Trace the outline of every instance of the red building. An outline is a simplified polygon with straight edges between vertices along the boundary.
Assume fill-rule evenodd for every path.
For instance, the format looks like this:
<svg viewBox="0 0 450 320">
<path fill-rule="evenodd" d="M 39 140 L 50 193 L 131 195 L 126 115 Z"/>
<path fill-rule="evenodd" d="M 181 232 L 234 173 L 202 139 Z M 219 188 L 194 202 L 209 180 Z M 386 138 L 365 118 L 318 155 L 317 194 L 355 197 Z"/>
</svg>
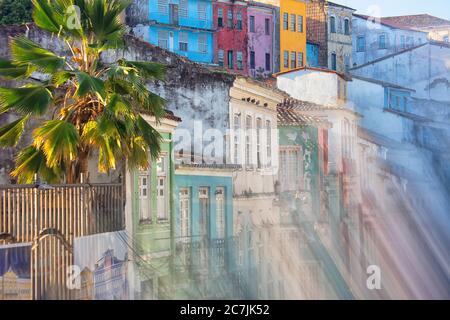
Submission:
<svg viewBox="0 0 450 320">
<path fill-rule="evenodd" d="M 221 0 L 217 0 L 213 5 L 213 14 L 214 26 L 216 30 L 214 42 L 214 62 L 219 65 L 231 71 L 245 75 L 248 75 L 247 50 L 247 45 L 248 41 L 247 32 L 248 28 L 247 23 L 247 5 L 245 1 Z"/>
</svg>

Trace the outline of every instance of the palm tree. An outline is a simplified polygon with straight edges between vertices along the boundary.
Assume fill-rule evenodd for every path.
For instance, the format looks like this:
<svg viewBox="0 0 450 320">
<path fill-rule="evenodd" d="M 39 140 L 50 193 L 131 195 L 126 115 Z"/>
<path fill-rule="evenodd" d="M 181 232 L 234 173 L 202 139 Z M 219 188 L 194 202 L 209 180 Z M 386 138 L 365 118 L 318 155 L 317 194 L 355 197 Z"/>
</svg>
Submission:
<svg viewBox="0 0 450 320">
<path fill-rule="evenodd" d="M 140 114 L 145 113 L 152 115 L 158 121 L 165 115 L 164 100 L 147 89 L 145 81 L 163 79 L 166 69 L 164 65 L 148 62 L 128 61 L 120 58 L 112 64 L 103 62 L 100 55 L 106 51 L 118 49 L 124 46 L 124 27 L 119 17 L 130 3 L 126 0 L 33 0 L 33 20 L 38 27 L 51 33 L 67 47 L 68 56 L 61 56 L 22 36 L 10 40 L 11 60 L 0 59 L 0 76 L 8 79 L 25 81 L 26 85 L 10 88 L 0 87 L 0 115 L 11 111 L 21 115 L 18 119 L 0 128 L 0 148 L 16 147 L 29 121 L 34 118 L 43 121 L 43 125 L 33 131 L 34 142 L 20 150 L 16 158 L 16 167 L 12 174 L 21 183 L 31 183 L 36 173 L 49 183 L 64 180 L 69 183 L 79 182 L 82 173 L 87 173 L 88 160 L 95 150 L 98 154 L 98 171 L 105 172 L 115 169 L 118 162 L 126 159 L 131 168 L 148 167 L 150 159 L 156 159 L 160 151 L 161 136 Z"/>
</svg>

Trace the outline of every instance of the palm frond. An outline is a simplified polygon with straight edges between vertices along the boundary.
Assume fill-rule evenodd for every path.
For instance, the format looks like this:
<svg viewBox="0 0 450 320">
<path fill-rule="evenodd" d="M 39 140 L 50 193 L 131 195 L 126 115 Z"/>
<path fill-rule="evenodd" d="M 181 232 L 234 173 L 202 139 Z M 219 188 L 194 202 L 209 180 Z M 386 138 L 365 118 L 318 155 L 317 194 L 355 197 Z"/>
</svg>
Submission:
<svg viewBox="0 0 450 320">
<path fill-rule="evenodd" d="M 102 99 L 104 99 L 106 95 L 105 85 L 103 80 L 92 76 L 87 73 L 83 72 L 75 72 L 78 83 L 78 86 L 74 96 L 78 97 L 82 97 L 89 93 L 95 94 Z"/>
<path fill-rule="evenodd" d="M 31 114 L 40 116 L 44 114 L 47 110 L 52 101 L 52 94 L 46 87 L 33 85 L 19 88 L 8 88 L 0 87 L 0 114 L 12 109 L 23 114 Z"/>
<path fill-rule="evenodd" d="M 33 20 L 36 24 L 40 28 L 53 33 L 58 33 L 61 29 L 62 24 L 63 26 L 64 21 L 63 16 L 53 9 L 51 1 L 46 0 L 32 0 L 33 6 Z"/>
<path fill-rule="evenodd" d="M 38 148 L 43 150 L 47 159 L 47 166 L 51 168 L 59 167 L 64 163 L 68 163 L 76 159 L 77 155 L 77 148 L 79 140 L 79 135 L 74 125 L 68 122 L 61 120 L 53 120 L 45 122 L 43 126 L 34 130 L 34 139 L 35 137 L 34 145 Z"/>
<path fill-rule="evenodd" d="M 10 61 L 5 59 L 0 59 L 0 76 L 1 76 L 7 79 L 19 79 L 29 77 L 36 69 L 36 67 L 30 66 L 24 66 L 20 67 L 14 64 Z"/>
<path fill-rule="evenodd" d="M 57 88 L 65 83 L 74 76 L 74 73 L 69 71 L 61 70 L 63 71 L 59 71 L 53 74 L 51 78 L 51 84 L 55 86 Z"/>
<path fill-rule="evenodd" d="M 84 11 L 90 23 L 90 31 L 96 36 L 97 43 L 91 45 L 99 50 L 107 49 L 111 47 L 118 46 L 123 42 L 123 37 L 125 33 L 125 27 L 120 20 L 120 14 L 129 6 L 131 2 L 127 0 L 94 0 L 90 1 L 84 1 Z"/>
<path fill-rule="evenodd" d="M 142 137 L 148 146 L 149 147 L 150 155 L 152 160 L 156 160 L 159 156 L 161 151 L 161 147 L 162 137 L 158 131 L 154 128 L 144 119 L 139 115 L 136 122 L 137 131 L 138 135 Z"/>
<path fill-rule="evenodd" d="M 133 61 L 122 60 L 119 61 L 119 64 L 123 66 L 135 68 L 140 76 L 145 78 L 150 79 L 164 80 L 167 69 L 167 66 L 162 64 L 153 62 Z"/>
<path fill-rule="evenodd" d="M 35 174 L 39 174 L 41 178 L 50 183 L 57 182 L 60 174 L 60 169 L 55 169 L 49 168 L 46 164 L 47 161 L 44 152 L 34 146 L 28 146 L 21 151 L 16 158 L 16 169 L 10 174 L 14 177 L 18 177 L 18 182 L 22 184 L 31 184 L 34 180 Z"/>
<path fill-rule="evenodd" d="M 25 126 L 31 115 L 27 115 L 23 117 L 4 126 L 0 128 L 0 147 L 12 147 L 16 145 L 20 139 L 25 129 Z"/>
<path fill-rule="evenodd" d="M 43 48 L 37 44 L 27 38 L 22 36 L 12 39 L 10 45 L 13 61 L 14 64 L 20 67 L 28 67 L 29 65 L 36 66 L 40 70 L 47 73 L 52 73 L 59 69 L 63 66 L 65 62 L 64 58 L 58 56 L 52 52 Z"/>
</svg>

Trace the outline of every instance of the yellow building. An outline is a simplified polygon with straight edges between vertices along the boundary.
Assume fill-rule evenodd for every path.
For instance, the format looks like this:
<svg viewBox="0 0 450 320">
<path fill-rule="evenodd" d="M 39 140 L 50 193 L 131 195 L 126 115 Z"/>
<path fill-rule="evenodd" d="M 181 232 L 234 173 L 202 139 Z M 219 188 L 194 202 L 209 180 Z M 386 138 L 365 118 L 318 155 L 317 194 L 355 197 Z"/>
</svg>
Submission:
<svg viewBox="0 0 450 320">
<path fill-rule="evenodd" d="M 0 300 L 31 300 L 32 296 L 31 295 L 31 279 L 27 278 L 21 278 L 11 269 L 3 275 L 0 279 Z"/>
<path fill-rule="evenodd" d="M 305 65 L 307 60 L 306 39 L 306 5 L 305 0 L 258 0 L 258 2 L 278 6 L 280 10 L 279 14 L 280 18 L 279 24 L 280 32 L 279 46 L 280 60 L 280 70 L 281 72 L 300 67 Z"/>
</svg>

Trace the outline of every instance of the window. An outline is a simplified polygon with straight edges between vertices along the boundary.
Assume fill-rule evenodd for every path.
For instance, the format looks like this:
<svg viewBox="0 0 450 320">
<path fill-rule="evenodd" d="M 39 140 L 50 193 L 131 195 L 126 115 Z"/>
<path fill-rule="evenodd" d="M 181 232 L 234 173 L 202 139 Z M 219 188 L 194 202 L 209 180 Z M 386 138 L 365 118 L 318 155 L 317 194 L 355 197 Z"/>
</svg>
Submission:
<svg viewBox="0 0 450 320">
<path fill-rule="evenodd" d="M 413 46 L 414 44 L 414 38 L 412 37 L 407 37 L 406 40 L 406 44 L 408 48 Z"/>
<path fill-rule="evenodd" d="M 166 49 L 168 48 L 168 44 L 169 32 L 166 30 L 158 30 L 157 34 L 158 38 L 158 46 L 162 48 Z"/>
<path fill-rule="evenodd" d="M 221 239 L 225 238 L 225 228 L 226 230 L 225 221 L 225 188 L 223 187 L 218 187 L 215 192 L 216 196 L 216 218 L 217 238 Z"/>
<path fill-rule="evenodd" d="M 401 49 L 405 49 L 406 48 L 406 44 L 405 37 L 403 34 L 400 38 L 400 47 Z"/>
<path fill-rule="evenodd" d="M 158 0 L 157 5 L 158 9 L 158 13 L 163 14 L 168 14 L 168 10 L 169 2 L 168 0 Z"/>
<path fill-rule="evenodd" d="M 227 18 L 228 16 L 227 22 L 228 28 L 233 28 L 233 12 L 231 8 L 228 9 Z"/>
<path fill-rule="evenodd" d="M 289 52 L 286 50 L 285 50 L 283 55 L 284 59 L 284 68 L 289 68 Z"/>
<path fill-rule="evenodd" d="M 207 51 L 207 35 L 205 34 L 199 34 L 198 37 L 198 51 L 202 53 L 206 53 Z"/>
<path fill-rule="evenodd" d="M 223 10 L 224 9 L 220 8 L 218 10 L 218 19 L 217 21 L 218 27 L 223 27 Z"/>
<path fill-rule="evenodd" d="M 288 13 L 283 13 L 283 28 L 284 30 L 288 30 L 288 23 L 289 17 Z"/>
<path fill-rule="evenodd" d="M 365 50 L 365 45 L 366 47 L 365 40 L 365 36 L 358 36 L 357 39 L 357 52 L 364 52 Z"/>
<path fill-rule="evenodd" d="M 290 64 L 291 68 L 296 68 L 296 52 L 291 52 L 290 60 L 291 58 Z"/>
<path fill-rule="evenodd" d="M 237 22 L 236 27 L 238 30 L 242 30 L 242 13 L 239 11 L 237 14 Z"/>
<path fill-rule="evenodd" d="M 271 64 L 270 53 L 266 53 L 265 56 L 265 67 L 266 71 L 270 71 L 271 69 Z"/>
<path fill-rule="evenodd" d="M 157 162 L 157 212 L 158 220 L 168 220 L 168 202 L 169 196 L 167 191 L 168 175 L 168 159 L 167 155 L 162 155 Z"/>
<path fill-rule="evenodd" d="M 271 122 L 272 121 L 268 120 L 266 122 L 266 155 L 267 165 L 270 166 L 271 166 L 272 158 L 272 133 Z"/>
<path fill-rule="evenodd" d="M 199 196 L 200 218 L 200 236 L 206 236 L 208 233 L 208 220 L 210 208 L 209 199 L 209 188 L 207 187 L 203 187 L 199 188 Z"/>
<path fill-rule="evenodd" d="M 347 70 L 351 67 L 350 56 L 349 54 L 345 54 L 344 57 L 344 61 L 345 69 Z"/>
<path fill-rule="evenodd" d="M 234 160 L 234 164 L 239 164 L 239 136 L 241 124 L 241 119 L 239 114 L 235 114 L 234 117 Z"/>
<path fill-rule="evenodd" d="M 229 69 L 233 69 L 234 68 L 233 63 L 233 52 L 234 51 L 230 50 L 228 52 L 228 67 Z"/>
<path fill-rule="evenodd" d="M 206 7 L 206 3 L 201 1 L 199 1 L 197 6 L 198 12 L 198 19 L 201 20 L 205 21 L 207 18 Z"/>
<path fill-rule="evenodd" d="M 254 51 L 250 51 L 250 69 L 255 69 L 255 53 Z"/>
<path fill-rule="evenodd" d="M 189 240 L 190 236 L 191 236 L 190 225 L 191 210 L 190 197 L 190 189 L 188 188 L 181 188 L 179 194 L 179 198 L 180 204 L 179 202 L 180 210 L 180 236 L 182 240 Z"/>
<path fill-rule="evenodd" d="M 262 124 L 262 120 L 261 118 L 257 118 L 256 121 L 256 149 L 257 147 L 256 153 L 257 151 L 256 157 L 257 163 L 257 167 L 260 168 L 262 167 L 261 150 L 261 140 Z"/>
<path fill-rule="evenodd" d="M 188 16 L 188 0 L 180 0 L 179 3 L 179 16 L 185 18 L 189 17 Z"/>
<path fill-rule="evenodd" d="M 180 32 L 179 35 L 179 50 L 182 51 L 187 52 L 188 50 L 188 33 L 184 32 Z"/>
<path fill-rule="evenodd" d="M 237 68 L 238 70 L 242 70 L 243 68 L 243 56 L 242 52 L 237 52 L 236 55 L 237 64 Z"/>
<path fill-rule="evenodd" d="M 282 191 L 291 191 L 299 189 L 303 185 L 302 181 L 303 177 L 303 160 L 301 156 L 301 147 L 280 147 L 280 183 Z"/>
<path fill-rule="evenodd" d="M 337 69 L 337 58 L 336 53 L 332 53 L 331 56 L 331 69 L 336 71 Z"/>
<path fill-rule="evenodd" d="M 150 178 L 150 171 L 141 171 L 139 174 L 139 178 L 138 182 L 139 184 L 139 188 L 140 220 L 143 221 L 150 221 L 152 217 L 151 214 L 151 202 L 150 183 L 151 179 Z"/>
<path fill-rule="evenodd" d="M 179 5 L 177 4 L 171 4 L 173 3 L 169 4 L 170 13 L 169 14 L 169 23 L 174 25 L 178 25 L 179 23 Z"/>
<path fill-rule="evenodd" d="M 382 34 L 380 35 L 379 36 L 379 49 L 386 49 L 386 34 Z"/>
<path fill-rule="evenodd" d="M 346 18 L 344 22 L 344 31 L 345 35 L 350 35 L 350 22 L 348 18 Z"/>
<path fill-rule="evenodd" d="M 270 35 L 270 20 L 269 18 L 265 18 L 265 35 Z"/>
<path fill-rule="evenodd" d="M 250 32 L 254 33 L 255 31 L 255 18 L 254 16 L 250 16 L 249 19 L 249 32 Z"/>
<path fill-rule="evenodd" d="M 302 33 L 303 31 L 303 16 L 299 15 L 297 16 L 298 22 L 298 32 Z"/>
<path fill-rule="evenodd" d="M 246 164 L 247 166 L 251 164 L 252 158 L 251 156 L 252 152 L 251 138 L 252 122 L 252 117 L 247 115 L 246 120 Z"/>
<path fill-rule="evenodd" d="M 336 18 L 332 16 L 331 18 L 330 16 L 330 33 L 336 33 Z"/>
<path fill-rule="evenodd" d="M 224 51 L 220 49 L 218 52 L 218 65 L 222 67 L 224 66 Z"/>
<path fill-rule="evenodd" d="M 449 36 L 447 35 L 443 37 L 443 41 L 445 42 L 449 42 Z"/>
<path fill-rule="evenodd" d="M 298 57 L 297 55 L 298 61 L 298 67 L 302 67 L 304 64 L 303 52 L 298 52 Z"/>
<path fill-rule="evenodd" d="M 295 14 L 291 14 L 290 17 L 290 31 L 291 31 L 295 32 L 296 30 L 296 16 Z"/>
</svg>

